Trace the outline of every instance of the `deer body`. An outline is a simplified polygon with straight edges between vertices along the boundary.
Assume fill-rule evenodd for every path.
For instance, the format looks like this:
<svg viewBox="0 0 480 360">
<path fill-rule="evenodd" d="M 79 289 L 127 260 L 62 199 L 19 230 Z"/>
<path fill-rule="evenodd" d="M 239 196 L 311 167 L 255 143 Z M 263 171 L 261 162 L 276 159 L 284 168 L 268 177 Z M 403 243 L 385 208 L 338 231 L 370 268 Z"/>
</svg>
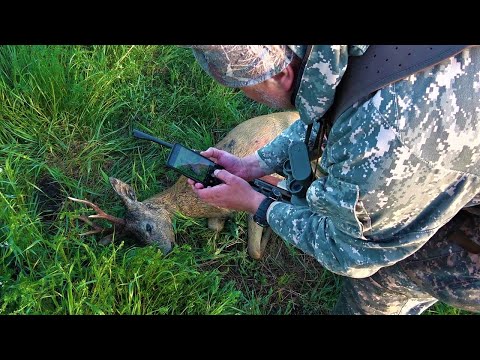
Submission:
<svg viewBox="0 0 480 360">
<path fill-rule="evenodd" d="M 140 202 L 136 198 L 134 190 L 128 185 L 115 178 L 110 178 L 110 182 L 127 207 L 124 223 L 120 224 L 120 235 L 133 235 L 143 244 L 157 244 L 165 253 L 170 250 L 174 241 L 174 235 L 172 225 L 172 215 L 177 211 L 189 217 L 209 218 L 209 227 L 217 231 L 221 230 L 227 217 L 232 214 L 233 210 L 216 207 L 199 200 L 188 184 L 185 177 L 181 176 L 174 185 L 162 192 Z M 299 118 L 298 112 L 281 112 L 252 118 L 240 124 L 230 131 L 215 147 L 229 152 L 237 156 L 242 157 L 250 154 L 268 143 Z M 248 227 L 248 244 L 249 254 L 254 258 L 261 258 L 268 238 L 262 239 L 262 228 L 255 224 L 250 215 Z M 112 235 L 103 238 L 102 243 L 112 242 Z M 101 217 L 94 215 L 90 217 Z"/>
</svg>

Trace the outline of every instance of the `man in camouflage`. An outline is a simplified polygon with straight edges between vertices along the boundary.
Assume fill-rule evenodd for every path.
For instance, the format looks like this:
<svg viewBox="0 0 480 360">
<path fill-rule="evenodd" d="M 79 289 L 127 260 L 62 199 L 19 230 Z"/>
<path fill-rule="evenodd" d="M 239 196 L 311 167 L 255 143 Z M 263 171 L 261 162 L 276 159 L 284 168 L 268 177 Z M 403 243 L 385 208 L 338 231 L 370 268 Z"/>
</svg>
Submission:
<svg viewBox="0 0 480 360">
<path fill-rule="evenodd" d="M 439 300 L 452 306 L 471 311 L 480 311 L 480 216 L 475 215 L 480 201 L 480 98 L 480 47 L 471 47 L 437 64 L 384 87 L 355 104 L 337 118 L 330 132 L 319 166 L 324 175 L 313 181 L 306 194 L 307 207 L 273 201 L 267 212 L 268 224 L 281 238 L 316 258 L 326 269 L 345 277 L 342 292 L 333 313 L 340 314 L 419 314 Z M 361 56 L 369 46 L 362 45 L 313 45 L 303 70 L 299 65 L 305 54 L 305 46 L 291 45 L 201 45 L 192 47 L 195 56 L 204 70 L 223 85 L 240 88 L 251 98 L 276 108 L 297 108 L 301 118 L 270 143 L 251 155 L 241 159 L 213 147 L 202 153 L 226 168 L 215 173 L 225 184 L 207 188 L 189 181 L 198 197 L 214 205 L 254 213 L 265 196 L 253 190 L 246 181 L 268 174 L 281 171 L 291 141 L 304 141 L 307 125 L 322 117 L 332 104 L 335 91 L 347 67 L 349 56 Z M 315 122 L 312 133 L 318 132 L 319 124 Z M 291 93 L 297 95 L 290 101 Z"/>
</svg>

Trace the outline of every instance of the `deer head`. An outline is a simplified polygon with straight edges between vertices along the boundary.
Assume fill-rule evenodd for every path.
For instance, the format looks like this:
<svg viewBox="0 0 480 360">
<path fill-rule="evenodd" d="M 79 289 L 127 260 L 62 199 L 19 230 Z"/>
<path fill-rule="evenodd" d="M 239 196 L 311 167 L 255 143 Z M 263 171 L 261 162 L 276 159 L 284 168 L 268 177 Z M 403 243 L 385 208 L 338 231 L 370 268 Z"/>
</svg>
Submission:
<svg viewBox="0 0 480 360">
<path fill-rule="evenodd" d="M 134 190 L 127 184 L 112 177 L 109 180 L 116 193 L 119 195 L 126 207 L 126 213 L 124 219 L 117 218 L 107 214 L 101 210 L 98 206 L 86 200 L 82 200 L 69 197 L 70 200 L 82 203 L 88 206 L 97 212 L 97 214 L 86 216 L 80 216 L 79 219 L 85 222 L 95 229 L 80 235 L 87 235 L 106 232 L 108 230 L 93 223 L 90 219 L 100 218 L 111 222 L 114 226 L 110 232 L 116 231 L 116 236 L 120 238 L 128 236 L 133 236 L 140 244 L 147 245 L 157 245 L 165 254 L 171 251 L 174 243 L 174 235 L 172 225 L 171 215 L 165 208 L 149 203 L 143 203 L 138 201 Z M 112 233 L 101 239 L 101 244 L 106 244 L 112 241 Z"/>
</svg>

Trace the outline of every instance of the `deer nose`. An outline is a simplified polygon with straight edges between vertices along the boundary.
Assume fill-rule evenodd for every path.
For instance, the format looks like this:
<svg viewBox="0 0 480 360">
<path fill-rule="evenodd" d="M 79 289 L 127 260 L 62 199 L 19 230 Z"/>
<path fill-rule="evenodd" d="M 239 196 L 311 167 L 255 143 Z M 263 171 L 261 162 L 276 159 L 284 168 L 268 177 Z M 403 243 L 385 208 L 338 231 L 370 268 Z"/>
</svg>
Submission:
<svg viewBox="0 0 480 360">
<path fill-rule="evenodd" d="M 174 246 L 174 244 L 172 243 L 166 243 L 162 245 L 161 248 L 162 251 L 165 255 L 171 252 Z"/>
</svg>

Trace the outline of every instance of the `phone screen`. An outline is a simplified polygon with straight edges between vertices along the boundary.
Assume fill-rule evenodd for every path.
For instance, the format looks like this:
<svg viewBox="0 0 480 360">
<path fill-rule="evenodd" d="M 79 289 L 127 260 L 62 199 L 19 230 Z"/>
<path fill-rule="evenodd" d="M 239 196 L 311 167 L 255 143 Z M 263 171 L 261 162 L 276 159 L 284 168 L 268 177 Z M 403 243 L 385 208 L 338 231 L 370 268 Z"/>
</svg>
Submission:
<svg viewBox="0 0 480 360">
<path fill-rule="evenodd" d="M 215 163 L 212 161 L 189 149 L 177 143 L 174 146 L 167 161 L 167 165 L 177 170 L 187 177 L 194 180 L 205 184 L 207 179 L 213 170 Z"/>
</svg>

